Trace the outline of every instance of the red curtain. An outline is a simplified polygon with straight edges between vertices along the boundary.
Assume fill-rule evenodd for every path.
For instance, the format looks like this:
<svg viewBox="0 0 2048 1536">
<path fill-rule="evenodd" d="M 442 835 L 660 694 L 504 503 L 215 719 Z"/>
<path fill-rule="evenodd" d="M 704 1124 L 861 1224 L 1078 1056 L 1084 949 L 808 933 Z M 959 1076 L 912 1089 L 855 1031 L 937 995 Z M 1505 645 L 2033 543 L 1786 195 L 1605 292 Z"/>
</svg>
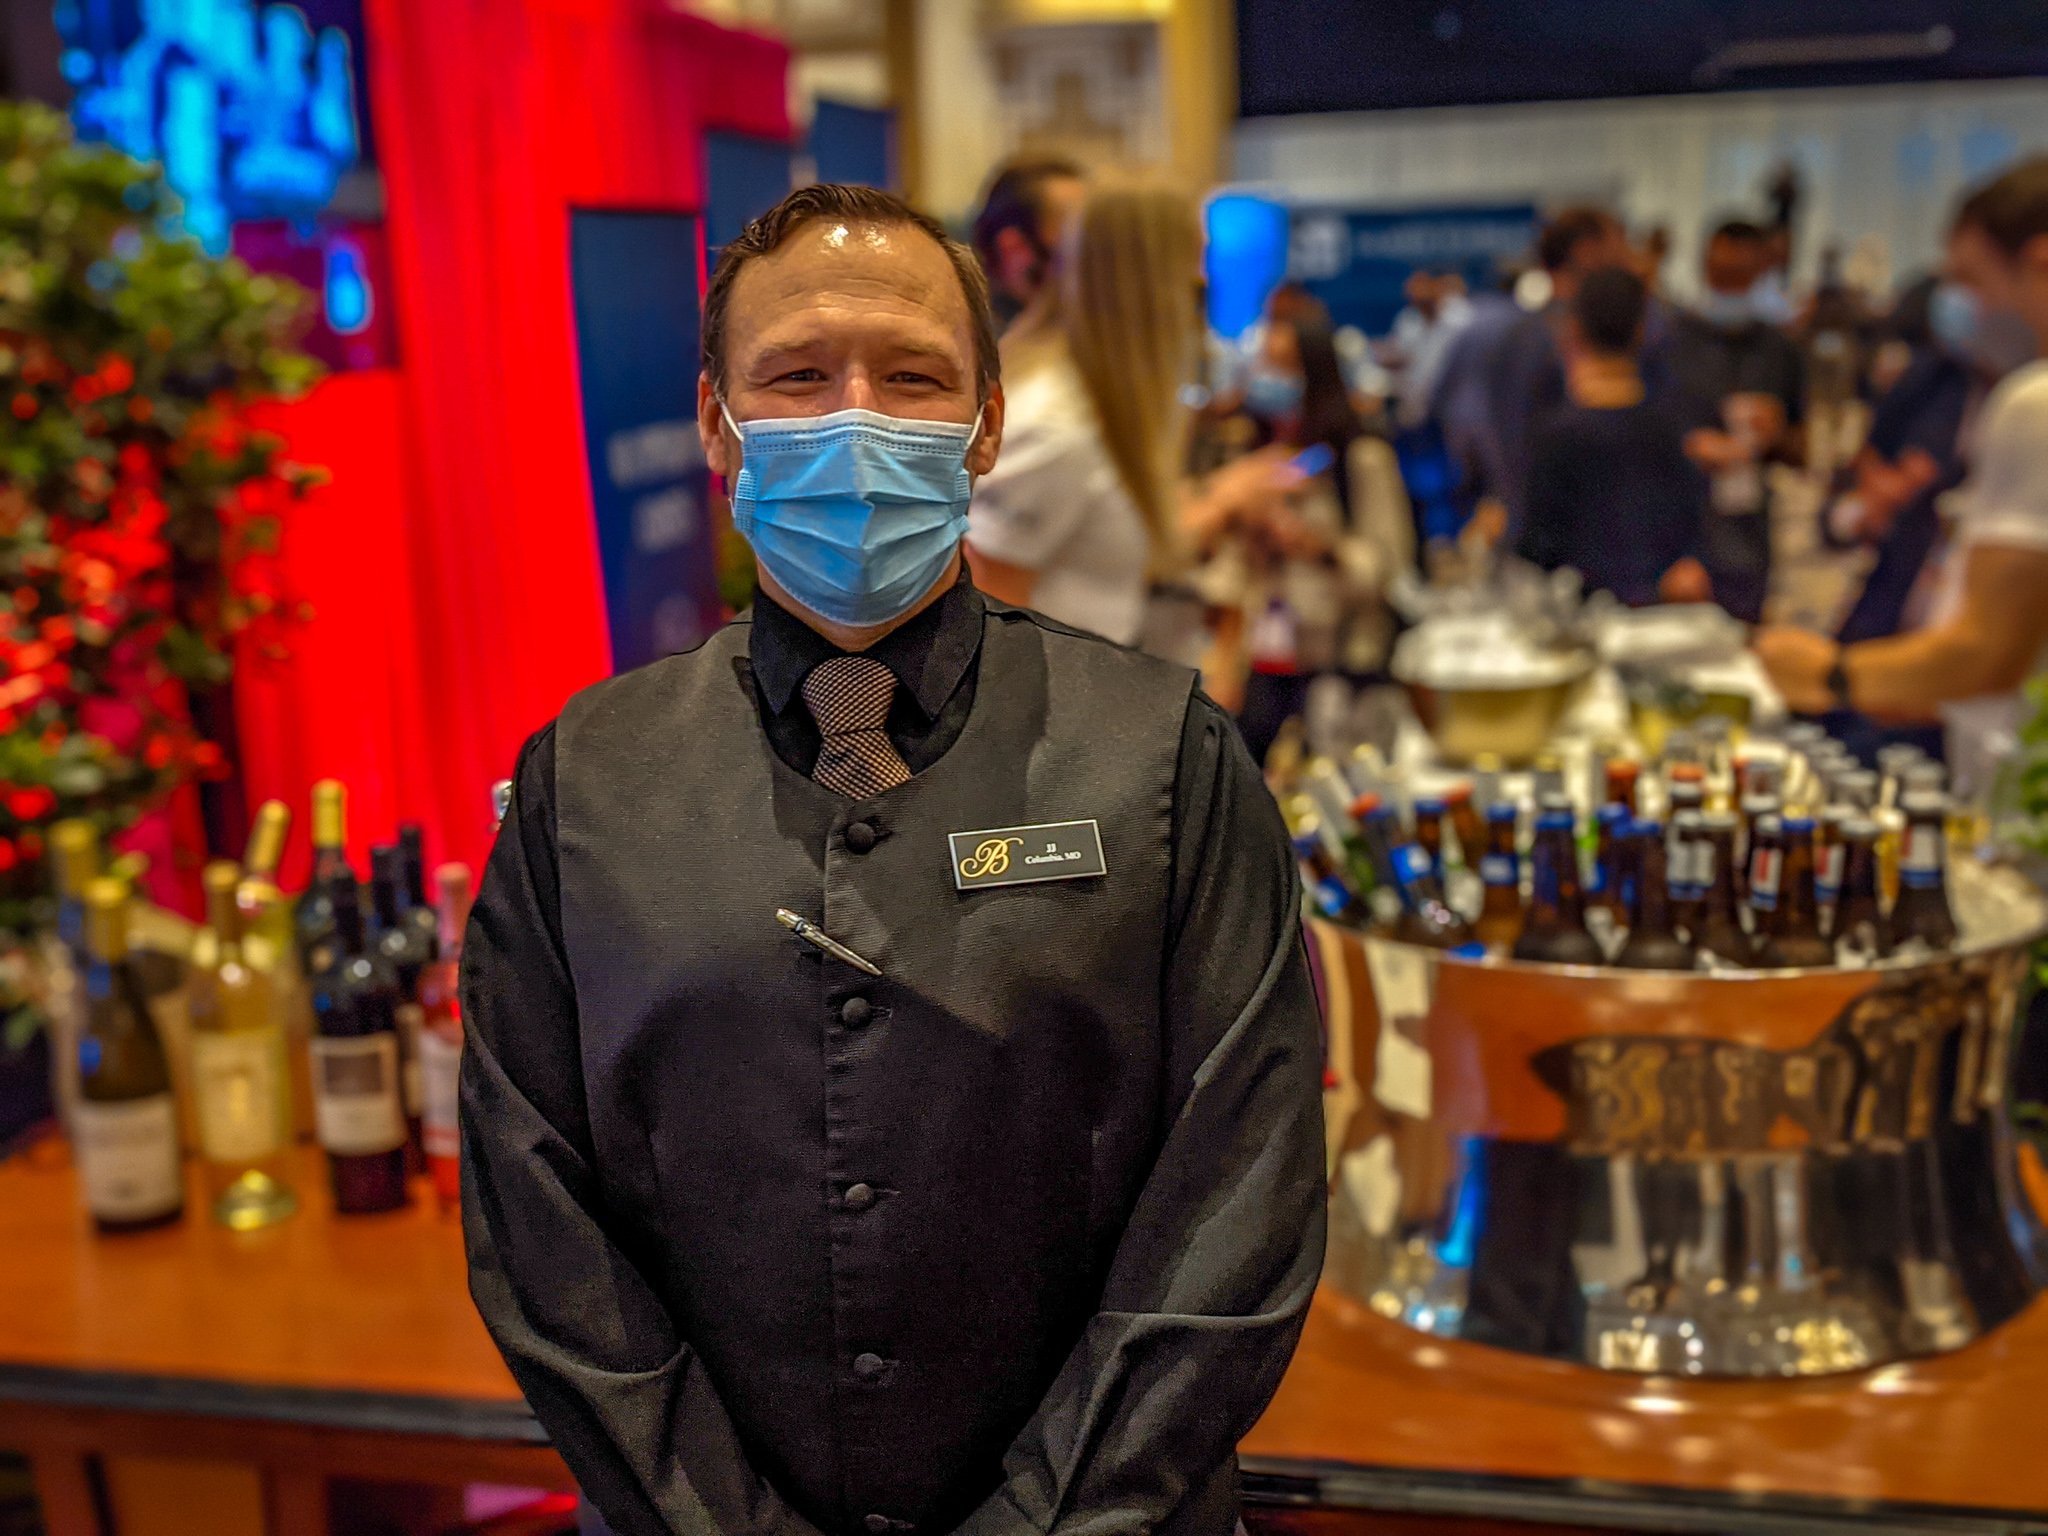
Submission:
<svg viewBox="0 0 2048 1536">
<path fill-rule="evenodd" d="M 318 613 L 290 663 L 239 688 L 245 769 L 253 799 L 274 792 L 301 806 L 312 779 L 331 774 L 352 783 L 356 842 L 384 840 L 400 816 L 428 823 L 430 857 L 479 861 L 487 845 L 487 785 L 510 773 L 520 742 L 611 666 L 580 415 L 568 258 L 571 206 L 700 209 L 706 128 L 787 137 L 786 48 L 771 39 L 719 27 L 647 0 L 368 0 L 369 62 L 375 135 L 387 193 L 400 374 L 338 378 L 278 418 L 302 460 L 329 465 L 336 480 L 287 545 L 287 559 Z"/>
</svg>

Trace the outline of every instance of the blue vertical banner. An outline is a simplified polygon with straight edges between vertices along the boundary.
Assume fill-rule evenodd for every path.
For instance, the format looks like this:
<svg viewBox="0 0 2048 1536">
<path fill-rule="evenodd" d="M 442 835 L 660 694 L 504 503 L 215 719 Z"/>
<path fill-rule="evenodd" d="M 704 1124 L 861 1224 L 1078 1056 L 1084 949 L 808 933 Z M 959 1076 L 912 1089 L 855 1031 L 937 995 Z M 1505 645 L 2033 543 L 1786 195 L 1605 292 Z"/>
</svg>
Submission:
<svg viewBox="0 0 2048 1536">
<path fill-rule="evenodd" d="M 716 130 L 705 133 L 706 163 L 705 233 L 710 259 L 714 265 L 720 251 L 743 231 L 747 224 L 779 203 L 793 189 L 794 157 L 792 146 L 782 141 Z"/>
<path fill-rule="evenodd" d="M 722 622 L 715 575 L 715 533 L 707 510 L 709 479 L 695 422 L 700 335 L 697 289 L 699 222 L 693 214 L 571 210 L 571 269 L 586 441 L 614 664 L 620 672 L 698 644 Z"/>
<path fill-rule="evenodd" d="M 818 182 L 857 184 L 892 190 L 896 188 L 895 113 L 822 99 L 816 102 L 809 137 L 809 148 Z"/>
</svg>

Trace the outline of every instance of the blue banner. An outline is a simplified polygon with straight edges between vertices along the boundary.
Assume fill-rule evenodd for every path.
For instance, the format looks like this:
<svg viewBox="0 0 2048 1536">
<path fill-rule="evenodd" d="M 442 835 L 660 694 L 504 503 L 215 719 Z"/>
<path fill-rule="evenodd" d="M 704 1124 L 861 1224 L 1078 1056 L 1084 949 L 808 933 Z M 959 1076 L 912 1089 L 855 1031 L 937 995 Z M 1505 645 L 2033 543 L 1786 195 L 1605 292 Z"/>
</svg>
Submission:
<svg viewBox="0 0 2048 1536">
<path fill-rule="evenodd" d="M 893 190 L 896 180 L 894 133 L 894 112 L 820 99 L 816 104 L 809 137 L 809 148 L 818 182 L 868 185 Z"/>
<path fill-rule="evenodd" d="M 709 480 L 695 421 L 700 337 L 697 286 L 699 223 L 693 215 L 571 210 L 572 278 L 586 440 L 615 669 L 622 671 L 694 646 L 717 627 L 722 617 L 715 581 L 715 534 L 707 511 Z"/>
<path fill-rule="evenodd" d="M 786 142 L 717 130 L 706 132 L 706 239 L 711 260 L 755 218 L 771 209 L 790 193 L 793 183 L 793 149 Z"/>
<path fill-rule="evenodd" d="M 1354 325 L 1373 337 L 1386 334 L 1404 304 L 1403 285 L 1417 269 L 1459 273 L 1474 291 L 1493 284 L 1504 265 L 1529 259 L 1538 228 L 1538 210 L 1530 202 L 1476 206 L 1445 206 L 1402 210 L 1299 207 L 1292 209 L 1289 273 L 1327 306 L 1338 326 Z"/>
</svg>

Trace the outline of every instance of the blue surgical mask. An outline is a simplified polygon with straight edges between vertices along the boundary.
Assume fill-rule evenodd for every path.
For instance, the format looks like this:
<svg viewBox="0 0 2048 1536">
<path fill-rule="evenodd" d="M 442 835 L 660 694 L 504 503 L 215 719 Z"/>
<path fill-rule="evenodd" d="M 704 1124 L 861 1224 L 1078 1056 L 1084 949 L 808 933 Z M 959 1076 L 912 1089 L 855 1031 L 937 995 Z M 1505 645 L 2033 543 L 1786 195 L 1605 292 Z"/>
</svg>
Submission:
<svg viewBox="0 0 2048 1536">
<path fill-rule="evenodd" d="M 854 408 L 816 417 L 735 421 L 721 404 L 727 422 L 741 441 L 742 458 L 731 496 L 734 525 L 794 602 L 835 623 L 863 627 L 886 623 L 908 611 L 943 575 L 966 529 L 972 480 L 964 461 L 980 431 L 979 417 L 973 425 L 905 419 Z"/>
<path fill-rule="evenodd" d="M 1301 409 L 1305 388 L 1303 378 L 1263 366 L 1255 366 L 1245 380 L 1245 406 L 1250 413 L 1267 421 L 1276 421 L 1293 415 Z"/>
<path fill-rule="evenodd" d="M 1930 301 L 1929 324 L 1934 337 L 1951 353 L 1994 377 L 2000 377 L 2034 359 L 2039 345 L 2030 327 L 2012 310 L 1988 308 L 1973 290 L 1951 281 L 1938 285 Z"/>
<path fill-rule="evenodd" d="M 1709 290 L 1701 298 L 1697 308 L 1700 315 L 1709 322 L 1722 328 L 1735 329 L 1750 325 L 1756 318 L 1756 309 L 1751 293 L 1728 293 Z"/>
</svg>

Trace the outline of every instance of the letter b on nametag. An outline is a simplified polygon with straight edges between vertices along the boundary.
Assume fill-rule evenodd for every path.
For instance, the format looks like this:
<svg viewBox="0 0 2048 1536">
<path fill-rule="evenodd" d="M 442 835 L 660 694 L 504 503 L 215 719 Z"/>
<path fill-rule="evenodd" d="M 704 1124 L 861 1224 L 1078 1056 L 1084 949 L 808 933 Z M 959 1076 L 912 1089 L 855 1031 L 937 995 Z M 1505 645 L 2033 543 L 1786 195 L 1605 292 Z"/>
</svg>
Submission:
<svg viewBox="0 0 2048 1536">
<path fill-rule="evenodd" d="M 1107 872 L 1097 822 L 1092 820 L 949 833 L 949 846 L 955 887 L 963 892 L 992 887 L 1104 876 Z"/>
</svg>

